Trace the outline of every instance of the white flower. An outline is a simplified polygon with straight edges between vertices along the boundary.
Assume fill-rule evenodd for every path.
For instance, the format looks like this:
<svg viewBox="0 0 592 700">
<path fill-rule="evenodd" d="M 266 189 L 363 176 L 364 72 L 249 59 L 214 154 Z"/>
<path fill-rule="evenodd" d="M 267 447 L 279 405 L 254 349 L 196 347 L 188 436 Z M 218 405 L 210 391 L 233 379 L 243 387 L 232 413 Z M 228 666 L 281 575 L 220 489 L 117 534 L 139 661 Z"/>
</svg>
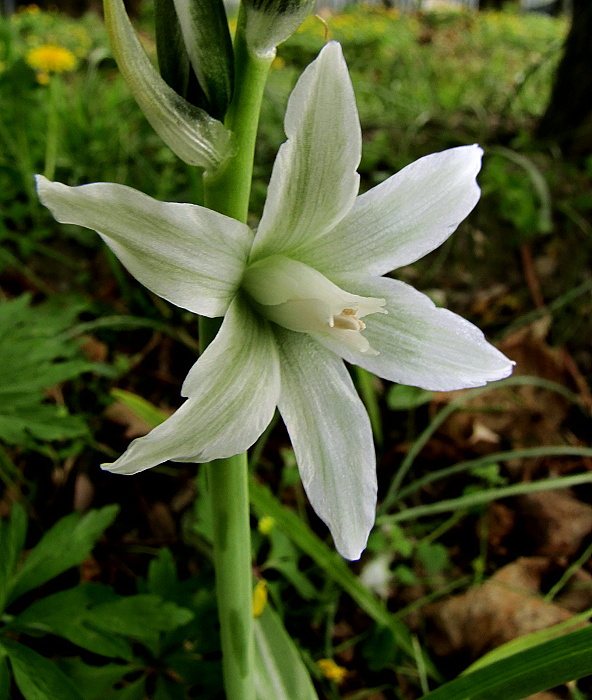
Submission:
<svg viewBox="0 0 592 700">
<path fill-rule="evenodd" d="M 303 73 L 290 97 L 284 123 L 288 138 L 278 152 L 260 225 L 255 233 L 242 223 L 196 205 L 159 202 L 130 188 L 102 182 L 73 188 L 38 177 L 39 197 L 59 221 L 95 229 L 134 276 L 155 293 L 178 306 L 209 317 L 225 316 L 220 332 L 187 375 L 181 391 L 187 400 L 172 417 L 143 438 L 136 439 L 117 461 L 104 467 L 116 473 L 133 474 L 167 461 L 205 462 L 238 454 L 251 446 L 269 423 L 277 405 L 292 439 L 304 487 L 315 510 L 329 527 L 340 554 L 352 560 L 359 557 L 374 521 L 376 497 L 375 455 L 369 419 L 343 363 L 342 358 L 391 381 L 444 391 L 480 385 L 509 375 L 513 364 L 490 344 L 476 327 L 447 310 L 436 308 L 428 298 L 402 282 L 381 276 L 394 268 L 411 263 L 441 244 L 474 207 L 480 195 L 475 179 L 483 152 L 476 146 L 456 148 L 422 158 L 363 195 L 358 196 L 361 135 L 353 90 L 339 44 L 332 41 Z"/>
</svg>

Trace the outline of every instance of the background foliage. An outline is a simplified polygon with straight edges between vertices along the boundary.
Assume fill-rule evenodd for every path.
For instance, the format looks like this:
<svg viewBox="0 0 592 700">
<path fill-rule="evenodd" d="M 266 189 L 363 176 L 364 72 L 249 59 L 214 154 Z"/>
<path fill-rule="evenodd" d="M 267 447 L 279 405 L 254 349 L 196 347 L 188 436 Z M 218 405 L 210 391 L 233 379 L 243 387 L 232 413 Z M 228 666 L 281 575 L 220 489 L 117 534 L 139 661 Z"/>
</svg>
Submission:
<svg viewBox="0 0 592 700">
<path fill-rule="evenodd" d="M 550 640 L 539 631 L 554 623 L 553 635 L 587 620 L 592 603 L 589 559 L 592 528 L 590 481 L 590 354 L 592 159 L 567 160 L 554 144 L 538 144 L 531 134 L 548 101 L 567 26 L 563 19 L 507 12 L 399 14 L 391 10 L 359 8 L 311 19 L 279 51 L 268 86 L 261 125 L 251 209 L 256 226 L 276 150 L 284 138 L 282 122 L 287 97 L 301 71 L 317 54 L 327 35 L 342 42 L 354 83 L 364 134 L 362 185 L 366 190 L 419 156 L 459 144 L 478 142 L 485 148 L 481 203 L 453 238 L 427 258 L 397 274 L 485 329 L 518 364 L 516 377 L 486 390 L 436 395 L 355 375 L 371 411 L 379 447 L 380 517 L 362 562 L 349 568 L 323 541 L 327 534 L 308 509 L 282 426 L 276 425 L 252 450 L 255 579 L 266 581 L 269 598 L 297 647 L 283 637 L 270 607 L 258 630 L 284 655 L 305 660 L 321 698 L 415 698 L 451 678 L 489 650 L 521 635 L 525 647 Z M 179 404 L 179 387 L 197 352 L 195 319 L 139 288 L 90 231 L 57 225 L 36 199 L 32 176 L 38 171 L 72 185 L 100 180 L 125 183 L 163 200 L 199 201 L 199 181 L 159 141 L 139 112 L 116 69 L 100 20 L 92 14 L 75 20 L 31 6 L 0 23 L 0 473 L 2 479 L 0 549 L 0 697 L 113 699 L 221 698 L 219 647 L 216 629 L 206 484 L 194 466 L 165 466 L 128 480 L 97 469 Z M 41 74 L 26 62 L 30 49 L 47 44 L 64 47 L 76 57 L 73 70 Z M 510 665 L 482 670 L 490 694 L 518 687 Z M 146 48 L 155 55 L 149 7 L 139 21 Z M 588 636 L 577 635 L 561 647 L 584 659 Z M 548 697 L 588 697 L 586 680 Z M 548 663 L 564 664 L 551 644 Z M 516 622 L 527 608 L 529 624 Z M 340 671 L 321 663 L 332 658 Z"/>
</svg>

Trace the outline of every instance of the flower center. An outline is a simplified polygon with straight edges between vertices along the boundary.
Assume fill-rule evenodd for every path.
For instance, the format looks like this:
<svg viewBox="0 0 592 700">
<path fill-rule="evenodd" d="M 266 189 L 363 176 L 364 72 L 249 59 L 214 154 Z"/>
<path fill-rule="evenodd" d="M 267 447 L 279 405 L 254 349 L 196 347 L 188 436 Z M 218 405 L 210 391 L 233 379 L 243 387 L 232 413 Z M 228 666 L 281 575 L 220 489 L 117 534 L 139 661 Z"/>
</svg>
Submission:
<svg viewBox="0 0 592 700">
<path fill-rule="evenodd" d="M 356 309 L 350 308 L 344 308 L 339 315 L 333 317 L 332 327 L 339 329 L 346 330 L 363 331 L 366 327 L 365 323 L 355 316 L 357 312 Z"/>
<path fill-rule="evenodd" d="M 377 354 L 370 346 L 368 340 L 360 333 L 367 327 L 361 318 L 374 313 L 387 313 L 384 308 L 385 300 L 351 294 L 340 288 L 315 269 L 303 263 L 281 256 L 271 256 L 250 266 L 245 273 L 242 285 L 254 302 L 260 313 L 268 319 L 290 330 L 311 333 L 330 334 L 351 349 L 370 354 Z"/>
</svg>

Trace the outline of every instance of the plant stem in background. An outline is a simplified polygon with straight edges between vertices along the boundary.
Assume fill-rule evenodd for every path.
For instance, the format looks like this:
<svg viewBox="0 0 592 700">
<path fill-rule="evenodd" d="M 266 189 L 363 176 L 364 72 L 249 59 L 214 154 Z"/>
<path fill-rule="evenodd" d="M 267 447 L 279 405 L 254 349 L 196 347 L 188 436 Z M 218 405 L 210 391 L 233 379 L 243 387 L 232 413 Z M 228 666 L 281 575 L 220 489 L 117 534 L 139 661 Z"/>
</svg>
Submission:
<svg viewBox="0 0 592 700">
<path fill-rule="evenodd" d="M 58 104 L 60 96 L 59 76 L 53 75 L 50 79 L 48 87 L 47 118 L 46 146 L 45 153 L 44 176 L 51 180 L 54 178 L 55 174 L 57 155 L 59 118 L 58 120 Z"/>
<path fill-rule="evenodd" d="M 237 151 L 220 172 L 212 176 L 206 176 L 204 180 L 205 206 L 243 222 L 247 220 L 255 144 L 257 132 L 260 107 L 264 88 L 273 56 L 263 58 L 255 56 L 248 50 L 244 34 L 245 20 L 244 10 L 241 5 L 234 45 L 235 61 L 235 91 L 226 116 L 225 125 L 234 135 Z"/>
<path fill-rule="evenodd" d="M 248 470 L 246 453 L 205 465 L 213 515 L 213 538 L 217 596 L 223 658 L 224 681 L 227 700 L 254 700 L 253 670 L 252 595 L 252 574 L 249 511 Z M 247 50 L 244 33 L 244 16 L 240 14 L 235 41 L 235 92 L 226 117 L 226 125 L 234 134 L 237 151 L 218 175 L 204 179 L 204 203 L 207 207 L 246 223 L 249 203 L 255 143 L 261 102 L 271 59 L 261 59 L 254 56 Z M 221 320 L 201 317 L 200 322 L 200 343 L 202 352 L 216 335 Z"/>
</svg>

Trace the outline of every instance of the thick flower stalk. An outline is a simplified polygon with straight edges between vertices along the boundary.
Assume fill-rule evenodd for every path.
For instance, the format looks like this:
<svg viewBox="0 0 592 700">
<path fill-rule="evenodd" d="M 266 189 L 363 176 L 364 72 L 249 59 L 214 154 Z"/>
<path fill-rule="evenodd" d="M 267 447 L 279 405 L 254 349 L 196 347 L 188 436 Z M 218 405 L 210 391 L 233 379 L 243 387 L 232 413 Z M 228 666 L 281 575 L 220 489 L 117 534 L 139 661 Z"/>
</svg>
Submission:
<svg viewBox="0 0 592 700">
<path fill-rule="evenodd" d="M 330 528 L 338 551 L 349 560 L 359 557 L 374 521 L 376 498 L 375 456 L 369 419 L 343 363 L 344 359 L 391 381 L 444 391 L 482 385 L 509 375 L 513 363 L 486 341 L 479 329 L 448 310 L 436 308 L 430 299 L 402 282 L 382 275 L 400 266 L 411 263 L 440 245 L 476 205 L 480 192 L 475 180 L 483 154 L 477 146 L 456 148 L 422 158 L 363 195 L 358 196 L 361 134 L 353 90 L 339 44 L 331 41 L 301 76 L 289 100 L 285 120 L 286 141 L 281 147 L 274 166 L 264 210 L 257 232 L 233 219 L 196 205 L 160 202 L 125 186 L 101 183 L 72 188 L 38 177 L 39 196 L 59 221 L 95 229 L 134 276 L 155 293 L 182 308 L 209 317 L 225 316 L 219 333 L 187 375 L 181 391 L 187 400 L 172 417 L 144 437 L 135 440 L 119 459 L 105 469 L 131 475 L 167 461 L 207 462 L 244 452 L 261 435 L 278 407 L 291 437 L 304 487 L 316 512 Z"/>
</svg>

